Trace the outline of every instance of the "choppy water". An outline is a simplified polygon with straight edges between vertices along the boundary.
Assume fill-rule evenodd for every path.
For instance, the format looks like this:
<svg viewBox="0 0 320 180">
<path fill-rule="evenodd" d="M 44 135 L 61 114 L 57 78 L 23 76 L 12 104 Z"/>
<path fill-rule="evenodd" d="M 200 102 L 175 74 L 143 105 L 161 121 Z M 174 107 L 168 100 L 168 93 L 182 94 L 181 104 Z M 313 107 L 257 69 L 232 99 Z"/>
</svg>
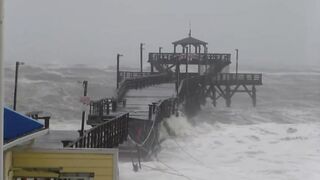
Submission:
<svg viewBox="0 0 320 180">
<path fill-rule="evenodd" d="M 203 109 L 201 113 L 191 120 L 187 120 L 183 117 L 168 119 L 169 125 L 176 131 L 177 137 L 169 137 L 163 129 L 162 136 L 167 138 L 162 144 L 162 148 L 157 158 L 150 162 L 144 162 L 142 171 L 136 173 L 132 171 L 131 163 L 120 163 L 120 175 L 121 179 L 223 179 L 284 179 L 309 179 L 316 180 L 320 178 L 320 69 L 292 70 L 288 71 L 264 69 L 263 86 L 258 88 L 258 98 L 257 107 L 253 108 L 250 100 L 246 94 L 236 94 L 232 101 L 232 108 L 226 108 L 223 100 L 218 102 L 218 107 L 214 108 L 208 103 Z M 25 112 L 33 110 L 42 110 L 50 112 L 53 117 L 52 123 L 54 128 L 70 128 L 77 129 L 80 124 L 81 107 L 79 101 L 82 91 L 82 86 L 76 81 L 89 80 L 89 95 L 94 99 L 112 95 L 115 85 L 114 72 L 107 69 L 97 68 L 88 68 L 84 66 L 62 67 L 39 67 L 23 66 L 20 71 L 18 99 L 18 110 Z M 5 85 L 7 106 L 12 104 L 13 68 L 7 68 Z"/>
</svg>

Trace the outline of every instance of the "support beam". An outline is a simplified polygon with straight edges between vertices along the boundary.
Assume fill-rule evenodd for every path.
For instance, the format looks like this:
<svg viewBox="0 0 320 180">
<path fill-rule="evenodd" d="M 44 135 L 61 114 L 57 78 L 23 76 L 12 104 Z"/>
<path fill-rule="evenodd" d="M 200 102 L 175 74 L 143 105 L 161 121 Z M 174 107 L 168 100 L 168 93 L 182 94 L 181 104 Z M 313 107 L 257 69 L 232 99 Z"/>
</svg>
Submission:
<svg viewBox="0 0 320 180">
<path fill-rule="evenodd" d="M 216 88 L 214 86 L 210 89 L 212 89 L 212 95 L 213 105 L 215 108 L 217 103 L 216 102 L 217 99 L 216 96 Z"/>
<path fill-rule="evenodd" d="M 252 95 L 251 92 L 246 85 L 243 85 L 243 86 L 245 90 L 252 99 Z"/>
<path fill-rule="evenodd" d="M 234 89 L 233 91 L 232 89 L 231 98 L 237 91 L 238 93 L 238 87 L 239 89 L 240 85 L 239 83 Z"/>
<path fill-rule="evenodd" d="M 216 86 L 219 91 L 216 91 L 225 99 L 226 99 L 226 95 L 219 85 L 217 86 Z"/>
<path fill-rule="evenodd" d="M 154 71 L 154 66 L 152 61 L 150 62 L 151 68 L 151 73 L 155 72 Z"/>
<path fill-rule="evenodd" d="M 226 106 L 229 107 L 231 106 L 231 92 L 230 87 L 228 84 L 226 87 L 226 94 L 225 92 L 226 96 L 225 98 L 226 100 Z"/>
<path fill-rule="evenodd" d="M 176 94 L 178 95 L 179 88 L 180 84 L 180 64 L 178 60 L 176 63 Z"/>
<path fill-rule="evenodd" d="M 252 87 L 252 98 L 253 106 L 256 107 L 256 89 L 254 85 Z"/>
</svg>

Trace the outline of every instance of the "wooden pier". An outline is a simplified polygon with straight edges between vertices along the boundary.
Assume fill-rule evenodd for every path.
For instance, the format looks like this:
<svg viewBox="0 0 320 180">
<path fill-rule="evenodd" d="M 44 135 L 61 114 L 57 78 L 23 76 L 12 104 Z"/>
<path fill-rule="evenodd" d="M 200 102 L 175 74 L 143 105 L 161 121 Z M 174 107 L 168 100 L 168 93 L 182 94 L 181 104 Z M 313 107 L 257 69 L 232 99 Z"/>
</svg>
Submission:
<svg viewBox="0 0 320 180">
<path fill-rule="evenodd" d="M 120 67 L 117 65 L 117 89 L 115 97 L 90 102 L 90 111 L 88 115 L 87 124 L 93 126 L 93 128 L 84 133 L 81 137 L 74 142 L 68 145 L 68 147 L 102 148 L 117 147 L 124 148 L 121 144 L 125 142 L 125 150 L 130 146 L 147 154 L 151 152 L 158 143 L 159 131 L 160 124 L 165 122 L 163 120 L 173 115 L 177 115 L 178 110 L 184 111 L 188 116 L 193 116 L 200 110 L 201 104 L 205 104 L 208 97 L 212 100 L 213 108 L 217 105 L 216 101 L 220 98 L 224 99 L 227 107 L 231 107 L 231 99 L 237 93 L 247 93 L 251 99 L 254 107 L 256 106 L 257 92 L 256 87 L 262 85 L 262 74 L 240 73 L 223 73 L 223 69 L 231 64 L 231 54 L 225 53 L 207 53 L 207 43 L 193 38 L 190 33 L 189 37 L 173 42 L 174 49 L 173 53 L 149 53 L 148 60 L 151 66 L 151 72 L 136 72 L 120 71 Z M 195 66 L 196 72 L 190 72 L 191 66 Z M 177 52 L 178 46 L 181 46 L 182 52 Z"/>
</svg>

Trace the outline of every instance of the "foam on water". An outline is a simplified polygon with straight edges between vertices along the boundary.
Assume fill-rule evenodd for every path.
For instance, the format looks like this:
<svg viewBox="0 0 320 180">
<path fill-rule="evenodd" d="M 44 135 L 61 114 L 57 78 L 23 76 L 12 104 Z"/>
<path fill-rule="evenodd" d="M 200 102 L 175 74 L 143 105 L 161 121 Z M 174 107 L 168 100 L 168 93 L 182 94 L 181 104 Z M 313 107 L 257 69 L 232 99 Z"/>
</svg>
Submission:
<svg viewBox="0 0 320 180">
<path fill-rule="evenodd" d="M 172 118 L 167 121 L 178 121 L 174 123 L 169 123 L 170 128 L 177 132 L 177 137 L 169 137 L 161 144 L 162 150 L 152 162 L 143 162 L 143 170 L 137 173 L 127 170 L 131 168 L 131 163 L 120 163 L 120 174 L 122 179 L 161 179 L 235 179 L 239 180 L 256 179 L 281 179 L 285 180 L 290 179 L 310 179 L 315 180 L 320 178 L 320 130 L 320 123 L 275 123 L 271 122 L 263 123 L 255 123 L 242 125 L 236 124 L 226 124 L 207 119 L 206 121 L 193 126 L 185 119 L 181 118 Z"/>
<path fill-rule="evenodd" d="M 131 163 L 120 163 L 120 174 L 122 179 L 187 179 L 195 179 L 254 180 L 258 179 L 265 180 L 273 179 L 282 180 L 297 180 L 301 179 L 316 180 L 320 179 L 320 85 L 318 72 L 314 73 L 303 72 L 297 73 L 282 73 L 267 73 L 264 77 L 264 86 L 258 88 L 258 106 L 253 109 L 250 99 L 244 95 L 237 95 L 232 99 L 233 103 L 231 108 L 225 108 L 225 101 L 218 101 L 218 107 L 213 108 L 209 100 L 197 116 L 188 120 L 182 116 L 177 118 L 173 117 L 167 120 L 170 129 L 176 132 L 177 137 L 169 137 L 164 127 L 161 132 L 166 139 L 161 145 L 162 149 L 155 159 L 150 162 L 144 162 L 142 171 L 136 173 L 126 170 L 131 169 Z"/>
</svg>

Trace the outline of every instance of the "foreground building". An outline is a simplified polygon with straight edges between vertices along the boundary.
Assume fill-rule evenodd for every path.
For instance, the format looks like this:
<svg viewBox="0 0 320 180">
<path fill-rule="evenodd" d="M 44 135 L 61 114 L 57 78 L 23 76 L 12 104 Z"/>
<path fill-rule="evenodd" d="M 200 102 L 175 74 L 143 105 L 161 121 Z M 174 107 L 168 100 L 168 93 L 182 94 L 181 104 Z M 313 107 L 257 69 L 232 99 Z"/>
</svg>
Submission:
<svg viewBox="0 0 320 180">
<path fill-rule="evenodd" d="M 4 122 L 5 128 L 4 143 L 4 179 L 7 180 L 41 180 L 62 180 L 66 179 L 71 180 L 118 180 L 118 150 L 113 148 L 97 149 L 65 148 L 63 145 L 78 138 L 79 134 L 75 131 L 55 131 L 49 129 L 49 117 L 39 117 L 37 113 L 38 119 L 45 119 L 45 124 L 9 109 L 5 107 L 4 112 Z"/>
</svg>

